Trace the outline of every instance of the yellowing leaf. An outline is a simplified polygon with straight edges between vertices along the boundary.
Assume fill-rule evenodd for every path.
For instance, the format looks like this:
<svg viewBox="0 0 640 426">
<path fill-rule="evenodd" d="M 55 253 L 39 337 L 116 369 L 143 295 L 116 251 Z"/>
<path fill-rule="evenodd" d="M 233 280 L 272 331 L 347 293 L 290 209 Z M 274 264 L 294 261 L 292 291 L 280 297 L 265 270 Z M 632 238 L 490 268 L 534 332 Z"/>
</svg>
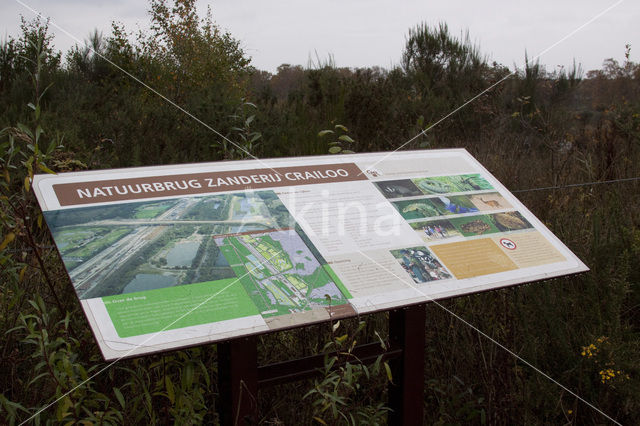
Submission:
<svg viewBox="0 0 640 426">
<path fill-rule="evenodd" d="M 29 176 L 26 176 L 24 182 L 24 187 L 26 192 L 29 192 L 30 190 L 30 185 Z"/>
<path fill-rule="evenodd" d="M 69 415 L 68 410 L 72 405 L 72 403 L 69 397 L 68 396 L 64 398 L 63 398 L 61 402 L 58 405 L 56 412 L 56 416 L 57 420 L 61 421 L 62 420 Z"/>
<path fill-rule="evenodd" d="M 318 133 L 318 137 L 322 137 L 328 134 L 332 134 L 335 132 L 331 130 L 323 130 Z"/>
<path fill-rule="evenodd" d="M 122 408 L 125 408 L 125 401 L 124 397 L 118 387 L 113 387 L 113 390 L 116 397 Z"/>
<path fill-rule="evenodd" d="M 346 135 L 342 135 L 337 138 L 341 141 L 347 142 L 349 143 L 353 143 L 354 141 L 350 136 Z"/>
<path fill-rule="evenodd" d="M 384 366 L 386 371 L 387 377 L 390 383 L 393 383 L 393 379 L 391 369 L 388 363 L 389 362 L 384 362 Z"/>
<path fill-rule="evenodd" d="M 10 233 L 6 235 L 4 239 L 0 245 L 0 250 L 2 250 L 10 244 L 15 238 L 15 233 L 11 232 Z"/>
<path fill-rule="evenodd" d="M 39 163 L 38 164 L 38 168 L 42 171 L 49 174 L 56 174 L 56 173 L 43 164 Z"/>
<path fill-rule="evenodd" d="M 169 376 L 165 376 L 165 382 L 167 393 L 168 398 L 171 403 L 173 404 L 175 400 L 175 396 L 174 387 L 172 382 Z"/>
</svg>

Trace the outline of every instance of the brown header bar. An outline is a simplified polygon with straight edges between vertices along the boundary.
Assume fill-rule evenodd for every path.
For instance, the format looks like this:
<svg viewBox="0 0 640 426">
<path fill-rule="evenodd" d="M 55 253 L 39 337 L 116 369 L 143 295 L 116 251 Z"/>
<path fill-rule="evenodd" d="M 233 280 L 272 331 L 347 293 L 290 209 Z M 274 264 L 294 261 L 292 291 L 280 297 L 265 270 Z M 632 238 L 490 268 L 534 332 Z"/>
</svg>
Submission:
<svg viewBox="0 0 640 426">
<path fill-rule="evenodd" d="M 61 206 L 81 205 L 97 203 L 159 197 L 187 195 L 289 186 L 367 180 L 366 176 L 361 171 L 354 163 L 336 164 L 257 169 L 147 177 L 59 184 L 52 186 Z"/>
</svg>

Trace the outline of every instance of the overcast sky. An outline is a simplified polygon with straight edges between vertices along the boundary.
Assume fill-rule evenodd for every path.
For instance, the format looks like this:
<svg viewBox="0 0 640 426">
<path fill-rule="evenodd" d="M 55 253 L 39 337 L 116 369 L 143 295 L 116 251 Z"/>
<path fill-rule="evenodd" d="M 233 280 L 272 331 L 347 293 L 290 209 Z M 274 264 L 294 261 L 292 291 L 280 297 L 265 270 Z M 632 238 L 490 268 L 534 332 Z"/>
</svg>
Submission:
<svg viewBox="0 0 640 426">
<path fill-rule="evenodd" d="M 300 0 L 199 0 L 203 17 L 207 4 L 211 5 L 215 22 L 239 40 L 255 67 L 272 72 L 282 63 L 309 65 L 309 57 L 325 60 L 331 55 L 338 67 L 363 67 L 375 65 L 390 68 L 399 63 L 408 29 L 421 22 L 432 24 L 446 21 L 453 35 L 468 30 L 472 39 L 489 59 L 510 67 L 523 65 L 525 49 L 532 58 L 620 0 L 513 0 L 509 1 L 329 0 L 316 1 Z M 80 40 L 85 40 L 95 27 L 108 35 L 112 20 L 122 22 L 130 30 L 148 27 L 148 0 L 0 0 L 0 37 L 19 35 L 19 14 L 31 19 L 35 16 L 23 3 L 49 17 L 56 24 Z M 640 0 L 623 0 L 619 5 L 540 57 L 540 61 L 550 72 L 559 65 L 570 66 L 574 59 L 586 70 L 600 68 L 604 59 L 612 57 L 622 62 L 626 43 L 632 44 L 631 59 L 640 62 Z M 52 27 L 56 37 L 54 43 L 58 49 L 65 51 L 77 41 Z"/>
</svg>

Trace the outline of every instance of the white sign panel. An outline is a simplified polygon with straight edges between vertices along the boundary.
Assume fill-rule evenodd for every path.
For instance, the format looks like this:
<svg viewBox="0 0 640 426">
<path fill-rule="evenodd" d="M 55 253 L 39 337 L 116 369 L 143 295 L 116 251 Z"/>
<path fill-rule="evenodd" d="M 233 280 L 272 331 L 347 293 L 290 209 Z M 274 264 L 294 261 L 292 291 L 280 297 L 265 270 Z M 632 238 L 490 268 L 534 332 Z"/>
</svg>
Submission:
<svg viewBox="0 0 640 426">
<path fill-rule="evenodd" d="M 103 354 L 109 360 L 206 343 L 487 290 L 588 270 L 586 266 L 465 150 L 437 150 L 225 162 L 96 171 L 35 176 L 34 187 L 48 225 Z"/>
</svg>

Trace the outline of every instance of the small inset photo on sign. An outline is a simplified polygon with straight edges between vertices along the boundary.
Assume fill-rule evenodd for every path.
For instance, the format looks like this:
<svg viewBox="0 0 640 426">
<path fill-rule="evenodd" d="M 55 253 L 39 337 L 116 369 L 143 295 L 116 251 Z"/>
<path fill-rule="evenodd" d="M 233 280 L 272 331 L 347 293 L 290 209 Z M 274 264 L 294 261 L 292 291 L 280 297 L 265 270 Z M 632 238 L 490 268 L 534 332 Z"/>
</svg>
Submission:
<svg viewBox="0 0 640 426">
<path fill-rule="evenodd" d="M 438 206 L 434 205 L 431 199 L 423 198 L 423 199 L 399 201 L 393 202 L 392 203 L 402 216 L 403 218 L 408 220 L 426 218 L 443 215 L 444 210 Z"/>
<path fill-rule="evenodd" d="M 493 223 L 499 230 L 503 232 L 508 231 L 512 231 L 524 229 L 528 229 L 533 227 L 519 212 L 515 211 L 511 212 L 499 213 L 490 215 Z"/>
<path fill-rule="evenodd" d="M 452 224 L 461 232 L 464 237 L 469 237 L 500 232 L 499 230 L 491 219 L 489 215 L 475 215 L 477 216 L 472 216 L 453 218 L 451 220 Z"/>
<path fill-rule="evenodd" d="M 461 237 L 462 233 L 448 220 L 437 220 L 433 221 L 429 221 L 413 222 L 409 224 L 420 236 L 424 241 L 428 242 L 446 239 L 456 237 Z"/>
<path fill-rule="evenodd" d="M 400 179 L 402 180 L 397 180 L 378 182 L 374 183 L 386 198 L 396 198 L 416 196 L 420 196 L 424 195 L 414 184 L 411 180 L 407 179 Z"/>
<path fill-rule="evenodd" d="M 469 196 L 470 200 L 479 210 L 483 211 L 487 211 L 505 209 L 512 208 L 511 204 L 506 201 L 499 193 L 495 192 L 493 193 L 486 193 L 476 194 Z"/>
<path fill-rule="evenodd" d="M 450 176 L 449 178 L 451 183 L 458 188 L 463 192 L 494 189 L 492 185 L 488 181 L 478 174 L 463 174 L 465 175 Z"/>
<path fill-rule="evenodd" d="M 475 204 L 466 196 L 440 196 L 432 199 L 433 204 L 437 206 L 443 213 L 448 215 L 461 214 L 474 213 L 479 211 Z"/>
<path fill-rule="evenodd" d="M 412 180 L 420 190 L 426 194 L 439 194 L 474 191 L 494 189 L 490 183 L 483 178 L 478 174 L 464 174 L 466 175 L 445 176 L 418 178 Z"/>
<path fill-rule="evenodd" d="M 460 191 L 450 182 L 449 177 L 443 176 L 441 177 L 417 178 L 412 180 L 421 191 L 425 194 L 440 194 L 458 192 Z"/>
<path fill-rule="evenodd" d="M 412 278 L 415 283 L 421 283 L 438 280 L 448 279 L 452 278 L 451 274 L 445 268 L 433 255 L 426 247 L 413 247 L 404 249 L 390 250 L 391 253 L 405 270 Z"/>
</svg>

